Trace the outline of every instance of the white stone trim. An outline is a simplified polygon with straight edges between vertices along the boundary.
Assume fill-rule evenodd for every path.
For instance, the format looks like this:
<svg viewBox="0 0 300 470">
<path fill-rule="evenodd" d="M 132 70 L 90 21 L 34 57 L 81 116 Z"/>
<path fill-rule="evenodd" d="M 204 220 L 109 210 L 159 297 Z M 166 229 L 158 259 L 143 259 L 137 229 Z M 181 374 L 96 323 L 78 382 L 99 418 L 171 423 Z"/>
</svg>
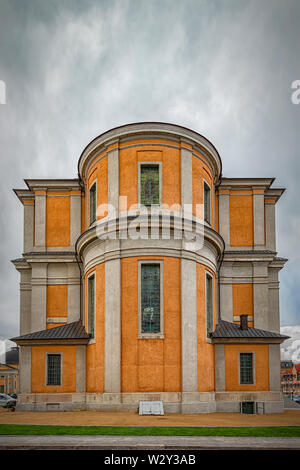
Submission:
<svg viewBox="0 0 300 470">
<path fill-rule="evenodd" d="M 104 386 L 105 392 L 120 393 L 121 389 L 121 262 L 119 258 L 105 263 L 105 355 Z"/>
<path fill-rule="evenodd" d="M 182 259 L 181 264 L 181 346 L 182 392 L 198 392 L 198 376 L 197 353 L 197 281 L 196 262 L 188 260 Z"/>
</svg>

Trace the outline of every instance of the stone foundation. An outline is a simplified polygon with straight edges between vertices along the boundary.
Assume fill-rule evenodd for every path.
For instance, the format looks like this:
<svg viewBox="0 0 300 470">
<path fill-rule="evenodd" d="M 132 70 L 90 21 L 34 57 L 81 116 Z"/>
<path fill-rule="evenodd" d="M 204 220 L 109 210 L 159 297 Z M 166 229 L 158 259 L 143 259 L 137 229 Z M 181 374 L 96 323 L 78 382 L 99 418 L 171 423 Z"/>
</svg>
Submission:
<svg viewBox="0 0 300 470">
<path fill-rule="evenodd" d="M 20 394 L 18 398 L 17 409 L 29 411 L 58 411 L 87 410 L 116 412 L 121 411 L 125 411 L 138 412 L 139 401 L 162 401 L 165 413 L 178 413 L 189 414 L 223 412 L 240 412 L 240 402 L 245 401 L 263 404 L 264 413 L 282 413 L 284 410 L 282 397 L 280 392 L 217 392 L 189 393 L 165 393 L 127 393 L 121 394 L 107 393 L 99 394 L 91 393 L 57 394 Z"/>
</svg>

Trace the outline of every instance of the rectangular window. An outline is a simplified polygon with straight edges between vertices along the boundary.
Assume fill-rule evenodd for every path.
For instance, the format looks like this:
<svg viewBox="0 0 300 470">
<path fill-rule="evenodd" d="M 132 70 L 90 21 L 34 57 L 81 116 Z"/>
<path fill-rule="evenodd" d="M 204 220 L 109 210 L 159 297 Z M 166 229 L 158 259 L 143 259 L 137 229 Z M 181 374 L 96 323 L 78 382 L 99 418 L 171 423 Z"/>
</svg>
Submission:
<svg viewBox="0 0 300 470">
<path fill-rule="evenodd" d="M 89 191 L 89 222 L 90 226 L 96 219 L 97 195 L 96 181 L 91 187 Z"/>
<path fill-rule="evenodd" d="M 210 224 L 211 222 L 211 191 L 209 186 L 204 180 L 204 221 Z"/>
<path fill-rule="evenodd" d="M 207 332 L 207 336 L 208 338 L 210 334 L 213 330 L 213 280 L 212 276 L 206 273 L 206 314 Z"/>
<path fill-rule="evenodd" d="M 253 353 L 249 352 L 245 353 L 240 353 L 240 384 L 252 384 L 254 383 L 253 378 Z"/>
<path fill-rule="evenodd" d="M 140 203 L 145 206 L 158 205 L 160 204 L 160 192 L 159 169 L 160 171 L 159 165 L 153 164 L 142 164 L 140 167 Z"/>
<path fill-rule="evenodd" d="M 160 264 L 141 264 L 141 333 L 161 333 L 161 268 Z"/>
<path fill-rule="evenodd" d="M 88 331 L 91 335 L 92 338 L 94 338 L 95 330 L 94 326 L 95 324 L 95 276 L 93 273 L 88 279 Z"/>
<path fill-rule="evenodd" d="M 61 385 L 61 354 L 48 354 L 47 357 L 47 385 Z"/>
</svg>

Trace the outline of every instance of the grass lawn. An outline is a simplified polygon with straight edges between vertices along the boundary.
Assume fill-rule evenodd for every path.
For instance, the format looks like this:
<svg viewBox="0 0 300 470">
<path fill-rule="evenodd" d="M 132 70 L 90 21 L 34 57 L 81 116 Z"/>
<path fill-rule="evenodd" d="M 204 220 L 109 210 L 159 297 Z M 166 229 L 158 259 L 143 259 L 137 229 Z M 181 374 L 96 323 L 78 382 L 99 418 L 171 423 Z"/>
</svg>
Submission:
<svg viewBox="0 0 300 470">
<path fill-rule="evenodd" d="M 113 435 L 136 436 L 236 436 L 271 437 L 300 437 L 300 426 L 288 426 L 244 427 L 149 427 L 136 427 L 132 426 L 128 427 L 122 426 L 72 426 L 38 425 L 28 425 L 0 424 L 0 435 Z"/>
</svg>

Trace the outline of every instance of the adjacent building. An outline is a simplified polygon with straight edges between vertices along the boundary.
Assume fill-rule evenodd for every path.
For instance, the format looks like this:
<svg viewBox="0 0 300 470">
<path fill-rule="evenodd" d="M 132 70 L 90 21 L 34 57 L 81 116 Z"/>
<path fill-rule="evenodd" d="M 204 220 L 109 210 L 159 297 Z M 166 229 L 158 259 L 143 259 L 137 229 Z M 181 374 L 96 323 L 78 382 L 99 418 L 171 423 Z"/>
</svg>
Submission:
<svg viewBox="0 0 300 470">
<path fill-rule="evenodd" d="M 0 363 L 0 393 L 10 394 L 13 393 L 17 393 L 18 389 L 18 378 L 19 370 L 18 372 L 19 364 L 19 351 L 17 347 L 13 347 L 5 353 L 5 359 L 4 363 Z"/>
<path fill-rule="evenodd" d="M 285 190 L 273 186 L 274 178 L 226 178 L 222 176 L 222 161 L 214 145 L 202 135 L 181 126 L 152 122 L 125 125 L 100 134 L 83 150 L 78 163 L 78 179 L 25 179 L 27 188 L 14 191 L 24 207 L 24 244 L 22 257 L 12 262 L 20 273 L 20 336 L 12 339 L 20 346 L 20 383 L 19 408 L 42 410 L 54 409 L 137 410 L 140 400 L 162 400 L 167 412 L 199 413 L 203 412 L 252 410 L 267 413 L 283 411 L 280 377 L 280 344 L 287 337 L 280 334 L 278 274 L 287 260 L 277 256 L 276 241 L 275 206 Z"/>
<path fill-rule="evenodd" d="M 283 394 L 291 396 L 296 395 L 300 395 L 300 363 L 294 364 L 290 360 L 289 363 L 281 363 L 281 380 L 282 390 Z"/>
</svg>

